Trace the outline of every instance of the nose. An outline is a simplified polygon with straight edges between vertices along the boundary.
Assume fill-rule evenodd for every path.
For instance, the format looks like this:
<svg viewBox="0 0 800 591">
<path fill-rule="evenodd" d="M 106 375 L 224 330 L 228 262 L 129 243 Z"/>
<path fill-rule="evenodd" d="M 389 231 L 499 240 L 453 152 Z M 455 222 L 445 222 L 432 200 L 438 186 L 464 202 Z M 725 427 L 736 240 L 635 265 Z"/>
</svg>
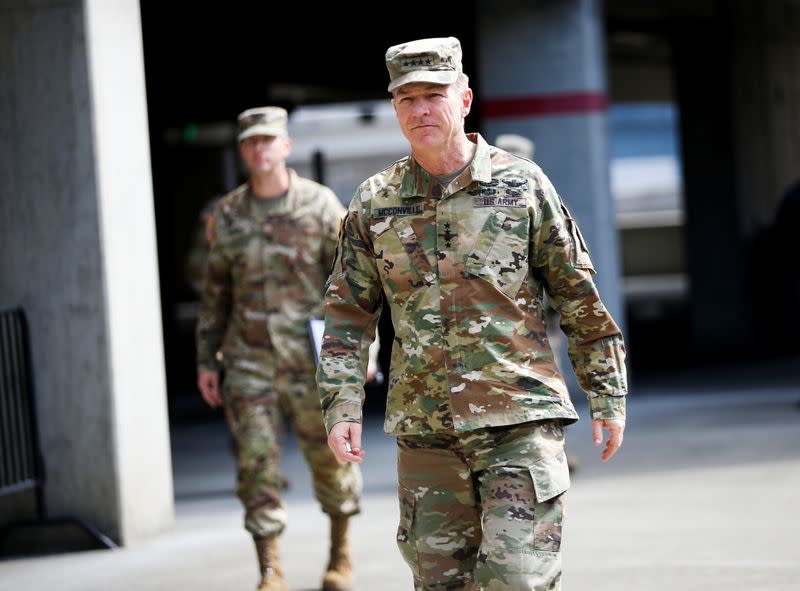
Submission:
<svg viewBox="0 0 800 591">
<path fill-rule="evenodd" d="M 417 116 L 423 116 L 429 114 L 430 110 L 427 101 L 423 98 L 419 98 L 414 101 L 413 108 L 413 113 Z"/>
</svg>

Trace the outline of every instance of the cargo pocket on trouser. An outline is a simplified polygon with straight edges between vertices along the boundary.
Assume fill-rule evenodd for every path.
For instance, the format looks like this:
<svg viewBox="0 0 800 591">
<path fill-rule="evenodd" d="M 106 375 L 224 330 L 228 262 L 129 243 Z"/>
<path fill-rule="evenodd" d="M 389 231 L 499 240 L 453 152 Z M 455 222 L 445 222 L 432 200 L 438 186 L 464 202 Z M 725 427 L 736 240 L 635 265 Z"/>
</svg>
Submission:
<svg viewBox="0 0 800 591">
<path fill-rule="evenodd" d="M 399 511 L 399 524 L 397 530 L 396 538 L 400 553 L 411 569 L 416 582 L 419 578 L 419 563 L 416 542 L 416 538 L 413 528 L 414 522 L 416 501 L 413 493 L 400 485 L 398 487 Z"/>
<path fill-rule="evenodd" d="M 563 517 L 563 494 L 570 486 L 569 470 L 566 455 L 563 451 L 555 456 L 542 458 L 530 467 L 530 471 L 536 493 L 537 502 L 534 511 L 534 520 L 533 545 L 535 550 L 545 552 L 560 552 Z"/>
<path fill-rule="evenodd" d="M 551 591 L 560 589 L 561 563 L 562 494 L 569 486 L 569 476 L 565 457 L 562 453 L 555 457 L 543 458 L 529 466 L 507 466 L 498 471 L 491 481 L 481 487 L 484 538 L 480 550 L 476 572 L 476 580 L 485 591 L 519 591 L 524 590 Z"/>
</svg>

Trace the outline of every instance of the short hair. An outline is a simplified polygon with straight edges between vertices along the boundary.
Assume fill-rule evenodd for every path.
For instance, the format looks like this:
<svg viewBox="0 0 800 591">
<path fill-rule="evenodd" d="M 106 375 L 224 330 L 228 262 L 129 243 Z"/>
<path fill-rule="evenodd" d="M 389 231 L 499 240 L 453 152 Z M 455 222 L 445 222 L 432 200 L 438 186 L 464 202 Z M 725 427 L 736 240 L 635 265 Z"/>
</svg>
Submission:
<svg viewBox="0 0 800 591">
<path fill-rule="evenodd" d="M 469 87 L 469 77 L 461 71 L 457 78 L 451 85 L 459 94 L 463 94 Z"/>
</svg>

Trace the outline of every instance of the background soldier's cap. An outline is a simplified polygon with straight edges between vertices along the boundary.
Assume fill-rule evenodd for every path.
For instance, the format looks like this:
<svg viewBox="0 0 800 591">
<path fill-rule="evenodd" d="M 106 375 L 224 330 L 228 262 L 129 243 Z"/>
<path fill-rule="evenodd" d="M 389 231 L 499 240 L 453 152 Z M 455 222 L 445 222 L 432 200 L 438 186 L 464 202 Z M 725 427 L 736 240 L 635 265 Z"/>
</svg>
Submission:
<svg viewBox="0 0 800 591">
<path fill-rule="evenodd" d="M 278 107 L 259 107 L 246 110 L 238 116 L 238 140 L 241 141 L 246 138 L 257 135 L 288 137 L 288 114 L 285 109 Z"/>
<path fill-rule="evenodd" d="M 501 149 L 516 155 L 529 159 L 533 158 L 535 147 L 534 142 L 523 136 L 509 133 L 510 134 L 501 134 L 496 137 L 495 146 Z"/>
<path fill-rule="evenodd" d="M 388 88 L 390 92 L 402 85 L 415 82 L 426 82 L 445 85 L 454 83 L 462 69 L 462 52 L 459 40 L 454 37 L 415 40 L 390 47 L 386 52 L 385 59 L 390 78 Z"/>
</svg>

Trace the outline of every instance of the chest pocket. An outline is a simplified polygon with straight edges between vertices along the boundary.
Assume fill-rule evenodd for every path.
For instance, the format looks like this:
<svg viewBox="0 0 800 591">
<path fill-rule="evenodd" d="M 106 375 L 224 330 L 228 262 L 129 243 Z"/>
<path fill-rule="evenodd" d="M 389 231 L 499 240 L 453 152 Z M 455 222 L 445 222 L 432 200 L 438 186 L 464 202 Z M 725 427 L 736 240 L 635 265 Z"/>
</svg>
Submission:
<svg viewBox="0 0 800 591">
<path fill-rule="evenodd" d="M 261 254 L 261 241 L 258 228 L 254 225 L 238 228 L 226 236 L 227 240 L 224 247 L 230 257 L 234 292 L 247 291 L 249 284 L 263 280 L 263 262 Z"/>
<path fill-rule="evenodd" d="M 268 347 L 270 343 L 267 324 L 267 312 L 264 300 L 263 286 L 265 279 L 265 269 L 262 254 L 262 242 L 256 226 L 252 226 L 245 231 L 234 233 L 229 236 L 230 242 L 227 246 L 231 255 L 231 272 L 233 295 L 233 312 L 240 337 L 246 345 L 254 347 Z"/>
<path fill-rule="evenodd" d="M 436 273 L 425 253 L 424 236 L 420 236 L 414 227 L 412 216 L 395 218 L 390 225 L 388 218 L 372 225 L 372 231 L 377 234 L 373 240 L 378 262 L 378 266 L 384 280 L 384 284 L 391 293 L 389 294 L 397 304 L 403 305 L 418 288 L 436 283 Z"/>
<path fill-rule="evenodd" d="M 265 254 L 277 256 L 288 265 L 299 268 L 310 267 L 320 264 L 321 256 L 321 244 L 322 232 L 320 224 L 315 220 L 306 218 L 290 216 L 279 216 L 264 224 L 262 232 L 266 250 Z"/>
<path fill-rule="evenodd" d="M 467 257 L 464 269 L 466 275 L 478 277 L 492 284 L 510 298 L 515 296 L 527 275 L 529 267 L 528 260 L 529 222 L 526 210 L 522 209 L 519 214 L 512 215 L 501 210 L 493 211 L 488 217 L 471 252 Z"/>
</svg>

